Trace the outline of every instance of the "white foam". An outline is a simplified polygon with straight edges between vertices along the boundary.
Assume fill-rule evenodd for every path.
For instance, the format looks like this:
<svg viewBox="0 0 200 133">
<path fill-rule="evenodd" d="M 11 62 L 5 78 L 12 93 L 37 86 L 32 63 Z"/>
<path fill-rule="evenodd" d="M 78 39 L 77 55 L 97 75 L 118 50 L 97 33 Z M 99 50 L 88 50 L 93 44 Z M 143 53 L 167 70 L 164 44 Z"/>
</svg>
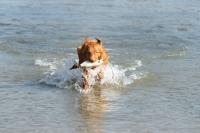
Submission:
<svg viewBox="0 0 200 133">
<path fill-rule="evenodd" d="M 43 73 L 44 77 L 38 82 L 53 85 L 54 85 L 60 88 L 74 88 L 80 91 L 82 91 L 82 74 L 83 72 L 81 68 L 74 69 L 70 70 L 70 69 L 73 65 L 75 61 L 75 60 L 70 58 L 68 59 L 58 60 L 54 59 L 54 61 L 49 61 L 45 59 L 39 59 L 41 58 L 37 59 L 36 58 L 35 65 L 37 65 L 45 68 Z M 142 62 L 140 60 L 136 60 L 135 63 L 136 65 L 131 67 L 125 68 L 120 68 L 120 66 L 110 64 L 104 67 L 100 66 L 93 70 L 94 69 L 88 69 L 89 75 L 89 87 L 88 91 L 92 90 L 94 86 L 95 85 L 99 84 L 100 85 L 105 85 L 109 86 L 110 85 L 117 87 L 124 86 L 131 84 L 137 79 L 141 79 L 145 75 L 143 73 L 139 73 L 135 70 L 139 67 L 142 66 Z M 100 79 L 102 80 L 98 82 L 95 80 L 95 77 L 100 70 L 104 70 L 104 78 Z"/>
</svg>

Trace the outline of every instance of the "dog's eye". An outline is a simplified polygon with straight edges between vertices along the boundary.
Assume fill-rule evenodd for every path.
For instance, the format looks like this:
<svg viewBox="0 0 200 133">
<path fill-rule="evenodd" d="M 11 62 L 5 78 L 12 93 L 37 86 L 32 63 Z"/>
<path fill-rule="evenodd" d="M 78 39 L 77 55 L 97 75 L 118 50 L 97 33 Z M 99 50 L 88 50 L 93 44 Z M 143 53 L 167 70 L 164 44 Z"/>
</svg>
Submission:
<svg viewBox="0 0 200 133">
<path fill-rule="evenodd" d="M 87 52 L 88 55 L 90 55 L 90 52 Z"/>
</svg>

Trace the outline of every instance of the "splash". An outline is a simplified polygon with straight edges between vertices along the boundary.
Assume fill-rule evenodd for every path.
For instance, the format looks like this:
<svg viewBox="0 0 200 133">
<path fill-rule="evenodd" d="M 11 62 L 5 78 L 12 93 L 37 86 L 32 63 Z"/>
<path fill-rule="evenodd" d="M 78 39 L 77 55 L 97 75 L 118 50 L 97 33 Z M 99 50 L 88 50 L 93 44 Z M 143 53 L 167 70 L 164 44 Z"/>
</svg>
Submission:
<svg viewBox="0 0 200 133">
<path fill-rule="evenodd" d="M 44 76 L 43 78 L 39 80 L 40 83 L 44 83 L 49 85 L 53 85 L 60 88 L 67 88 L 69 89 L 74 88 L 82 92 L 82 74 L 83 72 L 81 68 L 74 69 L 70 70 L 70 69 L 73 65 L 75 62 L 75 60 L 70 58 L 68 59 L 58 60 L 54 59 L 53 61 L 49 61 L 46 59 L 40 59 L 40 58 L 35 60 L 35 65 L 42 67 L 44 70 L 43 74 Z M 135 66 L 130 67 L 126 68 L 123 68 L 117 65 L 108 64 L 102 68 L 103 67 L 98 67 L 95 69 L 88 69 L 89 75 L 89 87 L 88 91 L 92 90 L 93 89 L 95 85 L 102 85 L 118 87 L 125 86 L 131 84 L 137 79 L 141 79 L 146 74 L 142 73 L 137 73 L 136 69 L 142 66 L 142 62 L 140 60 L 136 60 L 135 62 Z M 99 81 L 95 80 L 95 77 L 100 70 L 101 70 L 104 69 L 104 78 Z"/>
</svg>

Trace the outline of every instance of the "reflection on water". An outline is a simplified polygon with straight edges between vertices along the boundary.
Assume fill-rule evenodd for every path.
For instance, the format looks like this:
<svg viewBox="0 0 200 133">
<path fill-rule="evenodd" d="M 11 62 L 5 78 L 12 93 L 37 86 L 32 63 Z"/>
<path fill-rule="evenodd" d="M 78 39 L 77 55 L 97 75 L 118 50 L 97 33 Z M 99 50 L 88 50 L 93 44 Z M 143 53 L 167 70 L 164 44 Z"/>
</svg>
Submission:
<svg viewBox="0 0 200 133">
<path fill-rule="evenodd" d="M 124 0 L 96 1 L 86 0 L 82 1 L 68 0 L 17 0 L 13 1 L 5 0 L 0 0 L 0 7 L 0 52 L 0 133 L 8 133 L 12 132 L 19 133 L 27 132 L 48 133 L 105 132 L 110 132 L 120 133 L 128 131 L 131 132 L 156 132 L 160 133 L 164 132 L 199 133 L 200 129 L 200 73 L 199 69 L 200 63 L 199 59 L 200 55 L 200 39 L 199 35 L 200 29 L 200 7 L 200 0 L 194 0 L 190 1 L 184 0 Z M 61 67 L 64 59 L 72 58 L 77 59 L 76 48 L 82 43 L 82 39 L 86 36 L 101 39 L 108 51 L 110 58 L 110 63 L 114 65 L 113 68 L 118 68 L 120 76 L 115 81 L 119 81 L 126 83 L 116 91 L 112 84 L 100 85 L 101 89 L 96 87 L 90 94 L 80 94 L 72 89 L 68 90 L 72 86 L 66 87 L 67 76 L 68 67 Z M 39 79 L 46 79 L 46 84 L 38 84 Z M 70 73 L 73 77 L 75 73 Z M 46 74 L 51 76 L 46 78 Z"/>
<path fill-rule="evenodd" d="M 106 116 L 105 112 L 109 111 L 108 104 L 109 104 L 105 96 L 102 95 L 102 91 L 101 88 L 96 88 L 89 94 L 83 94 L 80 96 L 79 103 L 80 103 L 79 112 L 82 116 L 82 120 L 81 121 L 83 124 L 83 126 L 79 126 L 78 129 L 79 131 L 90 132 L 96 132 L 103 131 L 105 127 L 104 126 L 104 120 Z"/>
</svg>

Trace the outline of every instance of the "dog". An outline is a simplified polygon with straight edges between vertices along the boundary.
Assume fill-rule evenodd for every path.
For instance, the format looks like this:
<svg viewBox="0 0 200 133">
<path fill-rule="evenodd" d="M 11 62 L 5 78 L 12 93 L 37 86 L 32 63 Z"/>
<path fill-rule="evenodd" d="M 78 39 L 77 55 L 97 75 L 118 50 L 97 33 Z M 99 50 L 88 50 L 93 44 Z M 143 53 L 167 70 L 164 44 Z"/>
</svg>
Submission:
<svg viewBox="0 0 200 133">
<path fill-rule="evenodd" d="M 95 80 L 100 80 L 104 77 L 104 73 L 106 66 L 109 62 L 109 57 L 106 50 L 103 45 L 101 41 L 100 40 L 96 38 L 93 40 L 88 40 L 88 37 L 86 36 L 84 41 L 82 45 L 77 48 L 77 52 L 79 60 L 78 64 L 74 64 L 71 69 L 79 68 L 81 63 L 88 61 L 93 63 L 99 60 L 101 60 L 104 62 L 99 66 L 98 67 L 101 68 L 99 72 L 95 75 Z M 83 70 L 83 90 L 87 90 L 89 88 L 89 84 L 88 80 L 89 76 L 89 72 L 87 68 L 82 68 Z M 94 67 L 90 69 L 92 69 L 94 70 L 98 68 L 96 67 Z"/>
</svg>

